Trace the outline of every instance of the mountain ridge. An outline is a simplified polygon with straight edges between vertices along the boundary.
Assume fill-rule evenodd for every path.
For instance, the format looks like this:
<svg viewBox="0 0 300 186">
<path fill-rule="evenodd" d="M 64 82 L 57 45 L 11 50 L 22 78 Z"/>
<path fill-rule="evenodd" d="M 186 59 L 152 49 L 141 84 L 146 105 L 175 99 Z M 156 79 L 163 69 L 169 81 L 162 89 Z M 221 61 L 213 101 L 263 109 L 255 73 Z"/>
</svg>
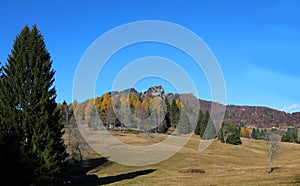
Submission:
<svg viewBox="0 0 300 186">
<path fill-rule="evenodd" d="M 224 123 L 231 123 L 237 125 L 249 125 L 261 128 L 268 127 L 277 127 L 296 126 L 300 126 L 300 112 L 289 113 L 265 106 L 255 106 L 239 105 L 229 104 L 225 105 L 226 109 L 224 119 Z M 189 100 L 188 102 L 195 105 L 199 104 L 202 111 L 210 111 L 212 103 L 213 104 L 224 106 L 224 105 L 216 102 L 204 100 L 198 98 L 192 94 L 182 93 L 183 94 L 173 93 L 165 93 L 163 88 L 162 85 L 149 87 L 147 91 L 139 92 L 133 88 L 129 88 L 125 90 L 121 91 L 113 91 L 107 93 L 113 96 L 121 94 L 126 94 L 129 96 L 134 93 L 140 98 L 143 99 L 148 96 L 153 97 L 157 96 L 164 97 L 170 100 L 174 99 L 176 100 L 178 99 Z"/>
</svg>

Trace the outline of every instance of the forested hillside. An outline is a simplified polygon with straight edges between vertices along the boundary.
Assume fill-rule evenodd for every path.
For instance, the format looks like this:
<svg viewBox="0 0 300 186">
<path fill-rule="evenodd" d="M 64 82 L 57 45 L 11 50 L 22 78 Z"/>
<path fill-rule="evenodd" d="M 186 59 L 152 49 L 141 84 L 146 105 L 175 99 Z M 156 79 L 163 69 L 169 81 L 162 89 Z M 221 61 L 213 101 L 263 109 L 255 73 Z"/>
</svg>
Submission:
<svg viewBox="0 0 300 186">
<path fill-rule="evenodd" d="M 156 107 L 157 116 L 161 116 L 167 109 L 169 114 L 165 119 L 159 118 L 160 120 L 164 120 L 163 125 L 158 130 L 162 132 L 171 126 L 176 127 L 178 120 L 180 110 L 183 106 L 188 109 L 192 110 L 199 107 L 203 112 L 210 111 L 211 105 L 213 104 L 217 107 L 221 107 L 223 105 L 209 101 L 198 99 L 192 94 L 176 94 L 170 93 L 166 94 L 162 86 L 150 87 L 146 92 L 138 92 L 132 88 L 121 91 L 108 92 L 101 96 L 94 99 L 88 100 L 80 104 L 82 106 L 86 117 L 91 113 L 91 105 L 94 104 L 100 114 L 101 119 L 105 125 L 111 124 L 115 126 L 122 125 L 117 117 L 123 114 L 119 113 L 115 113 L 114 107 L 119 108 L 123 107 L 122 112 L 127 109 L 128 114 L 141 119 L 148 117 L 152 109 Z M 268 127 L 277 127 L 300 126 L 300 113 L 292 113 L 292 114 L 266 107 L 256 106 L 247 106 L 227 105 L 224 119 L 224 123 L 231 123 L 235 125 L 250 125 L 261 128 Z M 130 120 L 130 118 L 122 118 L 125 119 Z"/>
</svg>

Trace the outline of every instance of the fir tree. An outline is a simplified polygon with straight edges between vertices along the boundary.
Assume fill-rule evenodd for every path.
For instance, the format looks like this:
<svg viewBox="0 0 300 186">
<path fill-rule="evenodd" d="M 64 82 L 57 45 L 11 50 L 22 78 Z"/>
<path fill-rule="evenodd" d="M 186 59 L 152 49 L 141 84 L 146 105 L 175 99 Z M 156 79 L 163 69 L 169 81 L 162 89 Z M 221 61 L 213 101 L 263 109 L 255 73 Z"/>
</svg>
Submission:
<svg viewBox="0 0 300 186">
<path fill-rule="evenodd" d="M 257 135 L 256 130 L 255 128 L 252 129 L 251 138 L 253 139 L 257 139 Z"/>
<path fill-rule="evenodd" d="M 177 105 L 175 100 L 173 99 L 170 106 L 170 116 L 171 124 L 176 127 L 180 119 L 180 111 Z"/>
<path fill-rule="evenodd" d="M 30 29 L 27 25 L 16 38 L 13 47 L 11 55 L 9 55 L 7 64 L 4 68 L 3 77 L 0 84 L 0 119 L 1 123 L 0 126 L 1 156 L 4 158 L 1 162 L 1 168 L 9 168 L 12 164 L 16 166 L 13 168 L 18 170 L 16 174 L 11 175 L 12 172 L 8 171 L 6 175 L 0 175 L 8 178 L 15 178 L 11 181 L 18 181 L 23 184 L 36 183 L 34 184 L 57 183 L 61 177 L 63 169 L 63 163 L 66 157 L 65 147 L 62 139 L 63 131 L 63 125 L 60 121 L 60 115 L 55 101 L 56 97 L 56 91 L 53 86 L 55 73 L 51 66 L 53 65 L 49 54 L 46 48 L 43 37 L 35 25 Z"/>
<path fill-rule="evenodd" d="M 177 130 L 179 134 L 187 134 L 191 132 L 192 132 L 191 127 L 191 123 L 190 125 L 189 119 L 186 113 L 187 112 L 182 112 L 180 120 L 177 126 Z"/>
<path fill-rule="evenodd" d="M 283 135 L 281 139 L 282 142 L 290 142 L 297 143 L 299 142 L 298 135 L 298 130 L 295 126 L 295 128 L 288 128 L 286 132 Z"/>
<path fill-rule="evenodd" d="M 218 138 L 222 143 L 226 143 L 235 145 L 239 145 L 243 143 L 242 142 L 240 138 L 240 133 L 238 128 L 232 124 L 225 124 L 223 123 L 221 128 L 218 134 Z"/>
<path fill-rule="evenodd" d="M 200 127 L 202 124 L 204 116 L 202 110 L 199 110 L 198 115 L 198 119 L 196 127 L 194 132 L 196 135 L 200 135 Z"/>
<path fill-rule="evenodd" d="M 202 138 L 206 129 L 207 125 L 209 121 L 210 115 L 208 110 L 206 110 L 206 112 L 200 124 L 200 137 Z"/>
<path fill-rule="evenodd" d="M 2 72 L 3 68 L 1 62 L 0 63 L 0 81 L 2 78 Z"/>
<path fill-rule="evenodd" d="M 217 133 L 214 125 L 212 121 L 209 120 L 207 125 L 206 128 L 207 128 L 205 133 L 203 134 L 202 139 L 207 139 L 205 140 L 213 139 L 217 137 Z"/>
<path fill-rule="evenodd" d="M 168 101 L 168 99 L 166 96 L 165 99 L 166 112 L 164 120 L 165 124 L 167 128 L 167 129 L 171 126 L 170 115 L 170 105 Z"/>
</svg>

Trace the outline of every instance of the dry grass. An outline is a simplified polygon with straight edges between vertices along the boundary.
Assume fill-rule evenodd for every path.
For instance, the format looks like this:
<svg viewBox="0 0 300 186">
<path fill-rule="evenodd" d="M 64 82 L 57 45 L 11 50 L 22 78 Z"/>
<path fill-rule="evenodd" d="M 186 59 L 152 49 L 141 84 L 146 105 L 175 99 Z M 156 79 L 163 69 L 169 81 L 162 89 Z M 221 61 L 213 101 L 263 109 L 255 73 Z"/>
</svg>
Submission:
<svg viewBox="0 0 300 186">
<path fill-rule="evenodd" d="M 180 173 L 205 173 L 205 170 L 197 168 L 186 168 L 188 169 L 183 169 L 178 172 Z"/>
<path fill-rule="evenodd" d="M 296 144 L 282 143 L 279 152 L 279 156 L 275 159 L 273 164 L 276 169 L 270 174 L 267 173 L 268 163 L 267 156 L 265 152 L 265 143 L 262 141 L 243 139 L 243 144 L 238 146 L 223 144 L 216 140 L 204 151 L 198 151 L 198 148 L 200 140 L 198 136 L 193 136 L 187 144 L 176 154 L 167 160 L 154 165 L 139 167 L 121 165 L 116 163 L 110 163 L 109 165 L 97 167 L 89 172 L 89 174 L 94 174 L 98 176 L 100 180 L 110 180 L 102 183 L 114 185 L 300 185 L 300 145 Z M 134 134 L 116 135 L 114 136 L 126 143 L 134 145 L 147 145 L 159 142 L 164 139 L 167 135 L 159 134 L 154 134 L 154 138 L 146 139 L 144 133 Z M 205 174 L 183 174 L 179 171 L 192 168 L 205 171 Z M 140 174 L 143 170 L 155 170 Z M 127 178 L 128 174 L 132 176 Z"/>
</svg>

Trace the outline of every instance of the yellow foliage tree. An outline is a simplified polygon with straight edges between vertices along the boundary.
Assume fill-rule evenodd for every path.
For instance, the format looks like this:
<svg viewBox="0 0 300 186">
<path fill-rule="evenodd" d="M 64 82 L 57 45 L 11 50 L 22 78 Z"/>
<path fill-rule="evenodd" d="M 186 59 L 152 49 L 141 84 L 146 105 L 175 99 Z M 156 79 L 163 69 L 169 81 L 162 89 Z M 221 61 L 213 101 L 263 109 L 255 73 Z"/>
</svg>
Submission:
<svg viewBox="0 0 300 186">
<path fill-rule="evenodd" d="M 250 129 L 246 126 L 244 127 L 242 127 L 241 130 L 240 135 L 241 137 L 250 138 L 251 136 L 251 134 Z"/>
</svg>

